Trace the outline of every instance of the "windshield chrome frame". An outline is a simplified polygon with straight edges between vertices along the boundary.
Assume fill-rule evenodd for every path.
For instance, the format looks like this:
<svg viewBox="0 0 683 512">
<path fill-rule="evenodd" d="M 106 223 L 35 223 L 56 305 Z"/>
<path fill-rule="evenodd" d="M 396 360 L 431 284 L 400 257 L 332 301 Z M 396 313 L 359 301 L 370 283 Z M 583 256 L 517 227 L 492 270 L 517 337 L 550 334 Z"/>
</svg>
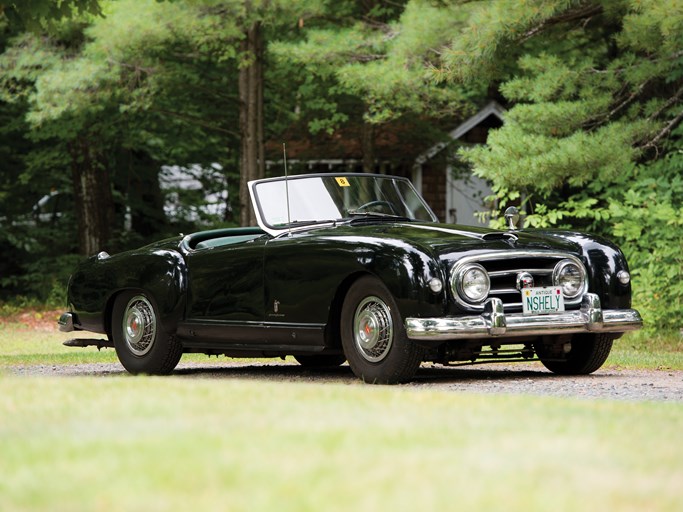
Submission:
<svg viewBox="0 0 683 512">
<path fill-rule="evenodd" d="M 252 204 L 254 209 L 259 227 L 264 231 L 274 237 L 293 232 L 326 226 L 331 226 L 343 219 L 315 222 L 301 226 L 294 226 L 288 225 L 275 227 L 267 223 L 264 218 L 263 211 L 259 202 L 256 190 L 256 186 L 263 183 L 289 180 L 291 181 L 303 179 L 318 178 L 335 178 L 354 177 L 388 179 L 397 180 L 406 183 L 421 200 L 427 212 L 431 217 L 431 222 L 438 222 L 437 217 L 421 195 L 413 185 L 409 179 L 402 177 L 391 175 L 363 173 L 316 173 L 312 174 L 300 174 L 287 177 L 278 177 L 249 181 L 248 186 Z M 404 217 L 399 220 L 405 222 Z"/>
</svg>

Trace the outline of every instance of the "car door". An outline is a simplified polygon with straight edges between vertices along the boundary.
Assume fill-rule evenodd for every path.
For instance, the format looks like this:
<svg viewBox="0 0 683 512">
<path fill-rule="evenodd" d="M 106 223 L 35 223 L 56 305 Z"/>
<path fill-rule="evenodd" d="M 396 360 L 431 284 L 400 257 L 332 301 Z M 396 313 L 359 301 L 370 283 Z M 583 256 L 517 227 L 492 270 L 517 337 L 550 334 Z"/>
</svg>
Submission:
<svg viewBox="0 0 683 512">
<path fill-rule="evenodd" d="M 291 236 L 280 237 L 267 241 L 264 259 L 264 290 L 265 306 L 264 319 L 269 331 L 269 339 L 273 343 L 286 343 L 292 346 L 303 347 L 323 347 L 326 342 L 325 334 L 333 299 L 340 282 L 340 275 L 345 276 L 348 265 L 344 263 L 353 259 L 340 254 L 345 251 L 336 247 L 331 247 L 328 241 L 305 233 L 296 233 Z"/>
<path fill-rule="evenodd" d="M 264 304 L 263 277 L 263 259 L 266 236 L 248 241 L 196 250 L 187 256 L 189 287 L 186 319 L 191 322 L 232 325 L 261 323 L 263 319 Z"/>
</svg>

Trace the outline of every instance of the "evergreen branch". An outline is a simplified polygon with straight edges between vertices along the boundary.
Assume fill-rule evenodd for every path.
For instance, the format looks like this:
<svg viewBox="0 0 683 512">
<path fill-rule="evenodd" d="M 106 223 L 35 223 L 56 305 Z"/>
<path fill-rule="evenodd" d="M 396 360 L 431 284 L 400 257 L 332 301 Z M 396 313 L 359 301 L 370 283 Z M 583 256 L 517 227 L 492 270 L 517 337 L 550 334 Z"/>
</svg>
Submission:
<svg viewBox="0 0 683 512">
<path fill-rule="evenodd" d="M 350 54 L 346 57 L 352 62 L 361 62 L 363 63 L 367 62 L 371 62 L 386 59 L 387 55 L 377 54 Z"/>
<path fill-rule="evenodd" d="M 143 72 L 149 75 L 153 75 L 157 70 L 153 67 L 142 66 L 137 64 L 130 64 L 126 62 L 115 60 L 117 59 L 108 58 L 107 61 L 111 64 L 116 64 L 124 68 L 132 69 L 135 73 L 136 76 L 140 76 Z"/>
<path fill-rule="evenodd" d="M 607 120 L 611 119 L 614 115 L 634 101 L 643 91 L 646 86 L 651 80 L 647 80 L 639 85 L 634 92 L 633 92 L 624 100 L 620 103 L 615 106 L 607 115 L 605 119 Z"/>
<path fill-rule="evenodd" d="M 384 4 L 385 3 L 394 7 L 396 7 L 402 10 L 405 9 L 405 5 L 402 3 L 392 1 L 388 0 L 384 0 Z"/>
<path fill-rule="evenodd" d="M 180 119 L 189 123 L 221 133 L 227 134 L 237 138 L 240 138 L 240 133 L 235 131 L 226 129 L 204 121 L 200 118 L 181 113 L 159 108 L 153 108 L 148 111 L 166 115 Z"/>
<path fill-rule="evenodd" d="M 649 115 L 648 121 L 651 121 L 657 118 L 664 111 L 679 100 L 683 94 L 683 87 L 681 87 L 663 106 L 650 116 Z"/>
<path fill-rule="evenodd" d="M 554 25 L 573 22 L 573 21 L 584 20 L 584 25 L 588 23 L 592 17 L 603 12 L 603 7 L 600 5 L 589 5 L 591 4 L 574 9 L 543 20 L 540 24 L 528 31 L 521 37 L 520 41 L 524 42 L 550 27 Z"/>
<path fill-rule="evenodd" d="M 379 21 L 367 16 L 362 16 L 361 19 L 365 25 L 373 29 L 379 30 L 385 33 L 392 33 L 392 28 L 389 24 Z"/>
<path fill-rule="evenodd" d="M 669 122 L 654 138 L 641 147 L 645 148 L 656 148 L 657 143 L 663 138 L 669 134 L 675 127 L 683 121 L 683 110 L 678 115 Z"/>
</svg>

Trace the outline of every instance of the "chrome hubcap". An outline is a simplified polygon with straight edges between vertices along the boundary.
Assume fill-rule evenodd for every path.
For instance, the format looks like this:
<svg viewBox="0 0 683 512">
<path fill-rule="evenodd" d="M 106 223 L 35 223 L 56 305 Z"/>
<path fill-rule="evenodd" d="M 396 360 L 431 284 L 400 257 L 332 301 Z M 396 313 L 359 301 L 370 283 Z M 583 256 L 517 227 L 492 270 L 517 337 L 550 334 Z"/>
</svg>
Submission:
<svg viewBox="0 0 683 512">
<path fill-rule="evenodd" d="M 123 334 L 126 345 L 133 354 L 137 356 L 142 356 L 148 353 L 151 349 L 155 338 L 156 330 L 156 317 L 152 306 L 148 299 L 142 296 L 136 296 L 130 300 L 126 308 L 123 320 Z"/>
<path fill-rule="evenodd" d="M 391 347 L 393 338 L 393 325 L 390 310 L 386 303 L 376 296 L 371 296 L 364 299 L 357 307 L 354 318 L 354 335 L 356 347 L 361 355 L 370 362 L 379 362 L 387 356 Z"/>
</svg>

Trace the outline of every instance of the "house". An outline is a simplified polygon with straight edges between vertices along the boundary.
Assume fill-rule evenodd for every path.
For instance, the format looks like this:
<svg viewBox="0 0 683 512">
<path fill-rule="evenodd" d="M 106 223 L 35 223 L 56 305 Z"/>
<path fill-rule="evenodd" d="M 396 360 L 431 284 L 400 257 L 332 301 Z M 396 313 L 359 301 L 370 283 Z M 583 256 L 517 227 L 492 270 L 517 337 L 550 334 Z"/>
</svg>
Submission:
<svg viewBox="0 0 683 512">
<path fill-rule="evenodd" d="M 484 225 L 474 214 L 491 208 L 485 204 L 484 198 L 492 194 L 489 184 L 484 180 L 473 175 L 467 166 L 450 152 L 445 150 L 455 144 L 462 145 L 482 144 L 486 143 L 489 130 L 502 127 L 504 110 L 496 101 L 491 101 L 484 108 L 449 132 L 450 141 L 441 142 L 429 148 L 417 157 L 413 166 L 411 177 L 412 182 L 433 209 L 439 220 L 448 223 L 455 223 L 473 226 Z"/>
</svg>

